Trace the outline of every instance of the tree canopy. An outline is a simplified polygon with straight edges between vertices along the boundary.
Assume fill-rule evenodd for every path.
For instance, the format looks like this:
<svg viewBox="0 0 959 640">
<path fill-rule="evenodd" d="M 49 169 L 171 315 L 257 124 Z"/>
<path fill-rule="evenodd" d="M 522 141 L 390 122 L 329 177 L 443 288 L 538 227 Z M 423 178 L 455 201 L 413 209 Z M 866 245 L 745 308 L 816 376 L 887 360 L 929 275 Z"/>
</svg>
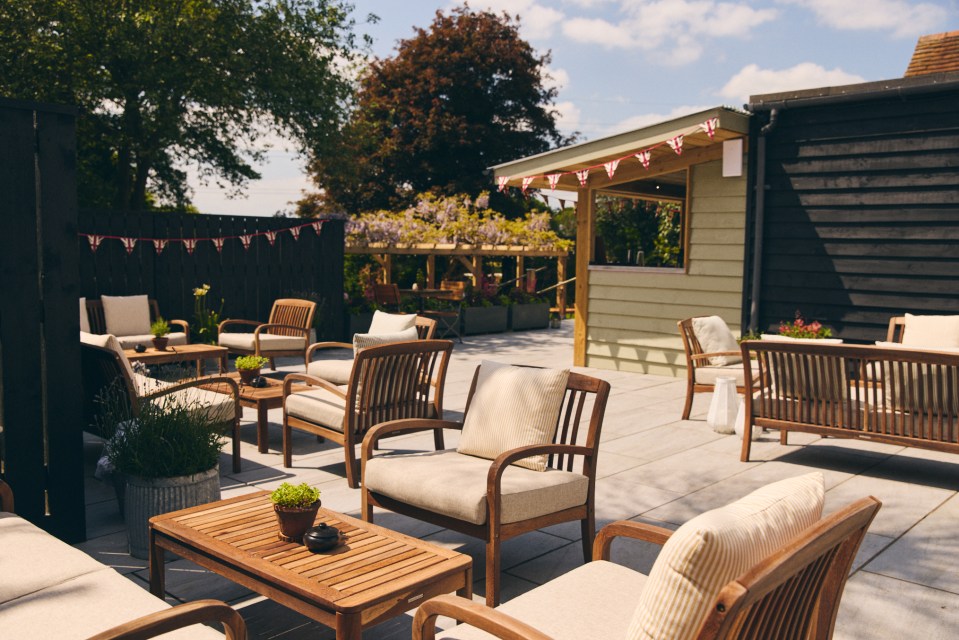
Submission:
<svg viewBox="0 0 959 640">
<path fill-rule="evenodd" d="M 567 142 L 556 128 L 557 112 L 551 108 L 557 91 L 544 83 L 550 54 L 539 55 L 518 34 L 518 18 L 462 7 L 444 13 L 439 10 L 429 29 L 416 29 L 414 37 L 400 42 L 394 58 L 374 60 L 361 77 L 356 106 L 347 125 L 341 131 L 340 143 L 335 152 L 317 153 L 311 166 L 318 186 L 324 190 L 323 198 L 307 197 L 300 209 L 341 208 L 351 213 L 406 206 L 420 191 L 441 194 L 469 193 L 474 196 L 492 185 L 486 168 L 498 163 L 540 152 Z"/>
<path fill-rule="evenodd" d="M 29 0 L 0 0 L 0 95 L 12 98 L 79 105 L 81 113 L 78 123 L 79 204 L 136 210 L 160 203 L 181 206 L 189 204 L 190 192 L 184 168 L 194 164 L 202 177 L 240 193 L 248 181 L 260 177 L 250 164 L 264 158 L 263 140 L 272 133 L 294 139 L 304 152 L 323 153 L 341 124 L 352 87 L 342 72 L 354 52 L 352 6 L 341 0 Z"/>
</svg>

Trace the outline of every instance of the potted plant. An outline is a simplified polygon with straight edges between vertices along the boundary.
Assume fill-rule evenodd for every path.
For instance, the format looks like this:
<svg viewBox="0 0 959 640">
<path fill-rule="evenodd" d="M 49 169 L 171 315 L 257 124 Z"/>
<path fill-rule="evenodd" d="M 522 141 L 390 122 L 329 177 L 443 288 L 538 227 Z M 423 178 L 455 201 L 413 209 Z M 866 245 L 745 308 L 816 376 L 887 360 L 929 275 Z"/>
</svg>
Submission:
<svg viewBox="0 0 959 640">
<path fill-rule="evenodd" d="M 306 531 L 313 526 L 320 504 L 320 490 L 305 483 L 293 485 L 285 481 L 271 493 L 271 497 L 279 526 L 279 538 L 286 541 L 301 543 Z"/>
<path fill-rule="evenodd" d="M 509 297 L 498 294 L 499 286 L 493 278 L 484 275 L 480 287 L 467 286 L 462 307 L 463 334 L 468 335 L 501 332 L 508 330 L 508 311 Z"/>
<path fill-rule="evenodd" d="M 777 334 L 761 334 L 761 340 L 816 340 L 824 343 L 835 344 L 843 343 L 841 339 L 832 338 L 832 331 L 817 321 L 809 322 L 803 319 L 798 310 L 795 315 L 795 319 L 791 322 L 781 321 Z"/>
<path fill-rule="evenodd" d="M 509 305 L 510 325 L 511 330 L 545 329 L 550 325 L 550 309 L 548 300 L 543 296 L 539 296 L 534 293 L 529 293 L 520 287 L 516 287 L 509 293 L 510 307 Z"/>
<path fill-rule="evenodd" d="M 240 356 L 236 358 L 235 365 L 240 377 L 242 383 L 250 385 L 254 378 L 260 376 L 261 368 L 269 363 L 268 358 L 255 355 L 248 355 L 246 356 Z"/>
<path fill-rule="evenodd" d="M 222 420 L 207 407 L 170 395 L 142 400 L 134 411 L 124 390 L 114 384 L 99 399 L 101 410 L 97 420 L 100 433 L 106 440 L 105 453 L 107 472 L 112 472 L 127 530 L 130 555 L 147 559 L 149 543 L 149 519 L 156 515 L 218 500 L 220 496 L 218 460 L 224 442 L 222 425 L 230 423 L 224 415 Z"/>
<path fill-rule="evenodd" d="M 156 350 L 165 351 L 168 343 L 168 336 L 170 332 L 169 324 L 162 317 L 158 317 L 151 325 L 150 332 L 153 336 L 152 342 Z"/>
</svg>

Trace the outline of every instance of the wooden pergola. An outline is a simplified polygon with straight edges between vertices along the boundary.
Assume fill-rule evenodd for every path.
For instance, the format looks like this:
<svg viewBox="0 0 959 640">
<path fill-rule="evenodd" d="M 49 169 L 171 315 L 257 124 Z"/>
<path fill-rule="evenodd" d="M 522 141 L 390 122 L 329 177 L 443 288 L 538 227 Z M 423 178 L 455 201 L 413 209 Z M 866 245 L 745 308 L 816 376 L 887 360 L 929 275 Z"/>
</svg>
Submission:
<svg viewBox="0 0 959 640">
<path fill-rule="evenodd" d="M 562 283 L 566 280 L 568 251 L 560 249 L 537 248 L 521 245 L 420 243 L 401 244 L 374 243 L 360 244 L 347 242 L 344 253 L 371 255 L 383 269 L 383 283 L 392 282 L 392 255 L 427 255 L 426 287 L 430 289 L 437 288 L 436 256 L 452 258 L 462 264 L 471 275 L 472 283 L 476 286 L 483 267 L 484 257 L 512 257 L 516 259 L 516 275 L 517 281 L 525 275 L 525 258 L 542 257 L 557 258 L 557 282 Z M 566 307 L 566 285 L 561 283 L 556 292 L 556 307 L 564 314 Z"/>
</svg>

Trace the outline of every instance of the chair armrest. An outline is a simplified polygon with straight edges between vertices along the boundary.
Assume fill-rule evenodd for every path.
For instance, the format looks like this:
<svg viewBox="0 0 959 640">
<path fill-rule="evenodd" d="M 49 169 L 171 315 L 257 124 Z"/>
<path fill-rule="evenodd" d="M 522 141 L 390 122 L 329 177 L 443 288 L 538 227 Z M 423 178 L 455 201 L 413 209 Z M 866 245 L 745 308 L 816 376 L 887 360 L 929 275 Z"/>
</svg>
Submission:
<svg viewBox="0 0 959 640">
<path fill-rule="evenodd" d="M 610 548 L 614 539 L 618 537 L 625 537 L 662 545 L 666 542 L 673 533 L 670 529 L 633 521 L 616 521 L 605 526 L 597 533 L 593 546 L 593 560 L 610 560 Z"/>
<path fill-rule="evenodd" d="M 475 627 L 504 640 L 551 640 L 551 638 L 529 625 L 501 612 L 462 597 L 450 595 L 442 595 L 424 602 L 416 612 L 413 624 L 413 640 L 435 640 L 435 621 L 438 616 L 446 616 Z"/>
<path fill-rule="evenodd" d="M 530 445 L 506 451 L 495 458 L 491 464 L 488 473 L 487 496 L 500 495 L 499 489 L 502 477 L 508 467 L 514 462 L 534 455 L 545 454 L 553 454 L 580 455 L 587 457 L 594 455 L 594 449 L 583 446 L 563 444 L 548 444 L 544 445 Z"/>
<path fill-rule="evenodd" d="M 7 483 L 0 479 L 0 511 L 14 513 L 14 495 L 11 487 Z"/>
<path fill-rule="evenodd" d="M 186 336 L 187 340 L 189 340 L 190 333 L 190 329 L 188 321 L 177 319 L 170 319 L 172 320 L 167 320 L 168 324 L 180 326 Z"/>
<path fill-rule="evenodd" d="M 306 354 L 306 361 L 311 361 L 314 351 L 337 348 L 348 349 L 353 350 L 353 344 L 342 342 L 320 342 L 309 345 Z"/>
<path fill-rule="evenodd" d="M 284 402 L 286 397 L 292 393 L 293 382 L 298 381 L 306 383 L 309 386 L 315 386 L 320 387 L 346 400 L 347 394 L 329 382 L 318 377 L 303 373 L 291 373 L 284 378 L 283 385 L 283 394 Z"/>
<path fill-rule="evenodd" d="M 259 326 L 261 323 L 257 321 L 250 320 L 234 319 L 228 319 L 221 322 L 218 326 L 218 333 L 222 333 L 225 327 L 232 324 L 239 324 L 253 326 Z"/>
<path fill-rule="evenodd" d="M 361 461 L 372 457 L 373 448 L 380 439 L 388 436 L 440 429 L 447 429 L 462 430 L 462 423 L 446 420 L 419 418 L 406 418 L 380 423 L 368 430 L 363 440 L 361 455 Z"/>
<path fill-rule="evenodd" d="M 235 399 L 239 399 L 239 386 L 235 379 L 228 376 L 215 375 L 205 376 L 185 381 L 171 385 L 141 396 L 140 399 L 152 399 L 164 396 L 187 388 L 204 386 L 208 385 L 225 384 L 230 388 L 229 392 Z"/>
<path fill-rule="evenodd" d="M 220 622 L 223 626 L 227 640 L 247 640 L 247 629 L 244 620 L 236 610 L 221 601 L 208 599 L 184 604 L 143 616 L 130 622 L 120 625 L 91 637 L 89 640 L 137 640 L 155 637 L 182 628 L 211 621 Z"/>
<path fill-rule="evenodd" d="M 254 330 L 254 335 L 258 337 L 260 333 L 273 329 L 278 328 L 293 330 L 303 333 L 308 337 L 311 329 L 312 328 L 293 325 L 274 323 L 269 323 L 265 324 L 261 324 Z"/>
</svg>

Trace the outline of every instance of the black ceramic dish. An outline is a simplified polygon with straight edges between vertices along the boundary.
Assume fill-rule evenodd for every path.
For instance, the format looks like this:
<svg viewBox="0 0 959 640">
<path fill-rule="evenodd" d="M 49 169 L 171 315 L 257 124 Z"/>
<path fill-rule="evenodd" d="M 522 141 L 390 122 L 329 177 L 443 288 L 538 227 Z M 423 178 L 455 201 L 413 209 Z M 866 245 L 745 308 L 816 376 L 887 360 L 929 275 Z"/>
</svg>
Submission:
<svg viewBox="0 0 959 640">
<path fill-rule="evenodd" d="M 303 543 L 311 552 L 318 552 L 330 550 L 339 545 L 341 535 L 338 529 L 322 523 L 307 530 L 303 537 Z"/>
</svg>

